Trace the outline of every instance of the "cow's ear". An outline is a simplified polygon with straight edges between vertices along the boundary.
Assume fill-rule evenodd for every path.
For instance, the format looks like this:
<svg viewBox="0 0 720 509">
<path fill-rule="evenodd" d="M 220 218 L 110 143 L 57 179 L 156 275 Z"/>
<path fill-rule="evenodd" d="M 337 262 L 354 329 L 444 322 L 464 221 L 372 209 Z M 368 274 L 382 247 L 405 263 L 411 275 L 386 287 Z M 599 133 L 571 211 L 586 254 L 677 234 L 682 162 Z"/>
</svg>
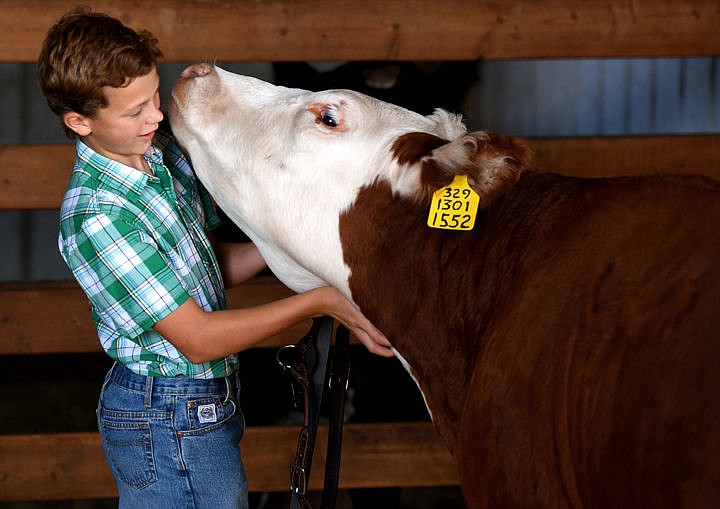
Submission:
<svg viewBox="0 0 720 509">
<path fill-rule="evenodd" d="M 433 150 L 430 160 L 441 170 L 433 178 L 425 171 L 423 177 L 424 184 L 438 188 L 449 183 L 447 179 L 459 174 L 467 174 L 470 186 L 480 195 L 480 208 L 487 208 L 497 197 L 515 184 L 521 173 L 528 165 L 531 155 L 529 148 L 518 139 L 487 132 L 472 132 L 461 136 L 452 141 Z M 438 176 L 445 182 L 438 182 Z M 425 169 L 434 166 L 430 163 Z"/>
</svg>

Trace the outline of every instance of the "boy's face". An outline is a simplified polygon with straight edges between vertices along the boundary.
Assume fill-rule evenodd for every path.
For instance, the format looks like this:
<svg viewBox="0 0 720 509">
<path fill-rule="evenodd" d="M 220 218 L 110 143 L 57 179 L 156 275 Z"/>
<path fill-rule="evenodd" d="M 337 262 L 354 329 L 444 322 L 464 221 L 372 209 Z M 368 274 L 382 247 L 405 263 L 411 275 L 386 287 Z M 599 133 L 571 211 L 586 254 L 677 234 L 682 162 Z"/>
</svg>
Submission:
<svg viewBox="0 0 720 509">
<path fill-rule="evenodd" d="M 66 116 L 65 123 L 81 136 L 86 145 L 102 155 L 146 172 L 143 156 L 150 147 L 154 134 L 163 115 L 159 108 L 160 104 L 159 91 L 159 77 L 155 68 L 149 73 L 131 80 L 127 86 L 118 88 L 106 86 L 103 91 L 108 101 L 107 107 L 99 109 L 93 118 L 78 116 L 75 123 Z"/>
</svg>

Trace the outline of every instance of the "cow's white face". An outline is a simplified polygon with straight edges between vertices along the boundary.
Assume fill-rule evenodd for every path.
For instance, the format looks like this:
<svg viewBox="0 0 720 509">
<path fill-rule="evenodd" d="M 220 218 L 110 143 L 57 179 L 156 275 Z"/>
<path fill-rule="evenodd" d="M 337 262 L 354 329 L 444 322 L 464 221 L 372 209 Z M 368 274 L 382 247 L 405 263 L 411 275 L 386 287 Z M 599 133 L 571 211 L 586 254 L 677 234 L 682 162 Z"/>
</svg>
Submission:
<svg viewBox="0 0 720 509">
<path fill-rule="evenodd" d="M 233 74 L 207 64 L 199 64 L 185 70 L 173 90 L 169 113 L 174 133 L 190 155 L 197 174 L 221 207 L 257 245 L 273 272 L 289 287 L 300 292 L 325 284 L 333 284 L 350 296 L 347 284 L 349 271 L 343 260 L 338 228 L 338 216 L 352 205 L 359 190 L 379 179 L 389 181 L 395 194 L 410 195 L 420 190 L 420 171 L 397 163 L 390 148 L 400 135 L 416 131 L 429 133 L 445 139 L 453 139 L 465 132 L 459 118 L 442 111 L 426 117 L 349 90 L 312 92 L 275 86 L 254 78 Z"/>
</svg>

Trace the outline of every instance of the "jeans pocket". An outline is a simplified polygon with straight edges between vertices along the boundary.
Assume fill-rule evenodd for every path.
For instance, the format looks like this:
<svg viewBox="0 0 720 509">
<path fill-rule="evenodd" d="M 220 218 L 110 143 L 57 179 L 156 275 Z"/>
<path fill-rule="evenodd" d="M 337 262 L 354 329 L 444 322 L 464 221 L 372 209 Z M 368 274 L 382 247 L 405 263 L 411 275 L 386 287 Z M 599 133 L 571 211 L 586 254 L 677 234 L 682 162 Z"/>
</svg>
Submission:
<svg viewBox="0 0 720 509">
<path fill-rule="evenodd" d="M 105 419 L 101 419 L 100 426 L 106 457 L 115 477 L 132 488 L 139 489 L 146 487 L 158 480 L 152 448 L 152 435 L 149 422 L 119 422 Z"/>
<path fill-rule="evenodd" d="M 210 432 L 221 427 L 236 414 L 236 405 L 234 401 L 230 400 L 224 402 L 219 398 L 207 398 L 195 399 L 187 402 L 186 406 L 187 420 L 190 428 L 183 433 L 186 435 L 196 435 Z"/>
</svg>

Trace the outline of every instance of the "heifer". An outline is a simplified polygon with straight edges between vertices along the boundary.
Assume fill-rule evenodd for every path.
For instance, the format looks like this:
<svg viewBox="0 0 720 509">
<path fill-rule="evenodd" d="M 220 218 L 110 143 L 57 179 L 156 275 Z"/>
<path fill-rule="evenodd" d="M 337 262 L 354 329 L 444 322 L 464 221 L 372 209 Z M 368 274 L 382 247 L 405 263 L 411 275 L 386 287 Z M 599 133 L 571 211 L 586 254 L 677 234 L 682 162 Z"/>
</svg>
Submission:
<svg viewBox="0 0 720 509">
<path fill-rule="evenodd" d="M 273 85 L 201 64 L 186 68 L 174 88 L 170 111 L 173 130 L 190 154 L 198 174 L 223 209 L 256 243 L 273 271 L 287 285 L 298 293 L 326 283 L 341 288 L 390 339 L 421 389 L 438 430 L 457 460 L 463 492 L 470 507 L 620 508 L 625 507 L 720 507 L 720 240 L 720 184 L 707 178 L 667 176 L 583 179 L 527 171 L 529 152 L 518 140 L 483 132 L 467 133 L 458 118 L 440 110 L 426 117 L 345 89 L 313 93 Z M 426 226 L 435 191 L 458 175 L 466 175 L 480 206 L 472 230 L 445 230 Z M 445 223 L 461 223 L 465 218 L 449 216 Z"/>
</svg>

